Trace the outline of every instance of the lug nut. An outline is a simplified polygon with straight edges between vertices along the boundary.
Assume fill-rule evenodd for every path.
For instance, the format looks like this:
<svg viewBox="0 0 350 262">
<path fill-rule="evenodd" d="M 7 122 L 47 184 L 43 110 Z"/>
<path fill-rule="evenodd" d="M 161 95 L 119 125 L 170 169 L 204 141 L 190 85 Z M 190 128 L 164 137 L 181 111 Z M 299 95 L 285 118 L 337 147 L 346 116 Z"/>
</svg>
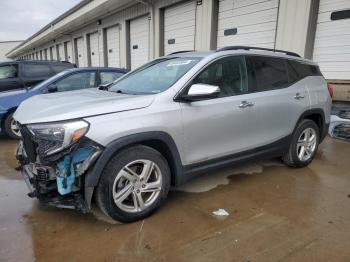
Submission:
<svg viewBox="0 0 350 262">
<path fill-rule="evenodd" d="M 142 188 L 145 188 L 147 186 L 144 184 L 143 183 Z"/>
<path fill-rule="evenodd" d="M 140 193 L 140 190 L 135 191 L 138 193 Z"/>
</svg>

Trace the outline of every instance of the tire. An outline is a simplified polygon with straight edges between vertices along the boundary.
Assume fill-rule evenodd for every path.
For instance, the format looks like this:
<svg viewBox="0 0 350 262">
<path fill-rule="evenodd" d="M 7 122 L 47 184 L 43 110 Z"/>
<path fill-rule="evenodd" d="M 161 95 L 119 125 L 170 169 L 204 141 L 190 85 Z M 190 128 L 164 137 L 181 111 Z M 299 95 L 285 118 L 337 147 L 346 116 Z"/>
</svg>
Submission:
<svg viewBox="0 0 350 262">
<path fill-rule="evenodd" d="M 298 125 L 294 132 L 292 140 L 288 151 L 283 157 L 283 162 L 287 165 L 291 167 L 305 167 L 311 163 L 317 151 L 319 143 L 320 135 L 319 127 L 317 125 L 314 121 L 307 119 L 303 119 Z M 307 134 L 309 134 L 309 140 L 311 141 L 305 142 L 307 139 Z M 302 151 L 302 147 L 304 147 L 304 151 Z M 314 141 L 312 138 L 314 135 Z"/>
<path fill-rule="evenodd" d="M 165 158 L 157 151 L 147 146 L 138 145 L 123 150 L 114 156 L 108 163 L 102 172 L 100 180 L 95 193 L 96 202 L 102 212 L 113 219 L 123 223 L 133 222 L 147 217 L 159 208 L 166 200 L 170 187 L 170 182 L 171 176 L 169 167 Z M 146 172 L 147 167 L 151 167 L 151 172 Z M 147 179 L 147 173 L 150 174 Z M 115 202 L 114 198 L 119 200 Z M 140 197 L 144 200 L 140 201 Z M 141 205 L 142 201 L 144 206 Z M 151 190 L 155 190 L 153 193 Z"/>
<path fill-rule="evenodd" d="M 13 117 L 13 113 L 10 113 L 5 120 L 4 125 L 5 133 L 10 137 L 14 139 L 20 139 L 21 137 L 19 130 L 17 130 L 13 129 L 13 121 L 14 121 Z"/>
</svg>

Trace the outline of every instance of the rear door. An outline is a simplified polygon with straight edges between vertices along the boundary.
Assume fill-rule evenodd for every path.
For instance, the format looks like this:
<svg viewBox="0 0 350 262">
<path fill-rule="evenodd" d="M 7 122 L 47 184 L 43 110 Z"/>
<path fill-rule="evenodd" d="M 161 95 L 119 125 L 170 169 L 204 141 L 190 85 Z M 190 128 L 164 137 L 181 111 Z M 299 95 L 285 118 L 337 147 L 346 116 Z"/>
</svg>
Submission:
<svg viewBox="0 0 350 262">
<path fill-rule="evenodd" d="M 14 63 L 9 63 L 4 65 L 0 65 L 0 92 L 10 90 L 24 88 L 23 83 L 19 76 L 19 71 L 18 64 Z"/>
<path fill-rule="evenodd" d="M 285 138 L 293 132 L 296 123 L 303 112 L 309 108 L 309 98 L 305 83 L 299 81 L 294 83 L 288 76 L 287 59 L 265 56 L 251 56 L 247 57 L 248 65 L 248 72 L 253 80 L 250 88 L 255 91 L 250 94 L 249 101 L 254 104 L 256 121 L 252 128 L 255 128 L 255 138 L 257 142 L 256 146 L 261 146 L 269 144 Z"/>
</svg>

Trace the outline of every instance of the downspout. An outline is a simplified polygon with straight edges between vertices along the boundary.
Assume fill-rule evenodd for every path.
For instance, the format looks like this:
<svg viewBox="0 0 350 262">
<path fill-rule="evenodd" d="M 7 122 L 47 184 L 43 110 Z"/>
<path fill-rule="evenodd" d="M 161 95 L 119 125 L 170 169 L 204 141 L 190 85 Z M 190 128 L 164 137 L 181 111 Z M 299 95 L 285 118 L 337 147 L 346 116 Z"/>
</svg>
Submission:
<svg viewBox="0 0 350 262">
<path fill-rule="evenodd" d="M 154 37 L 155 33 L 154 9 L 154 5 L 151 0 L 135 0 L 138 2 L 150 8 L 151 25 L 152 29 L 153 35 L 149 37 L 150 40 L 152 36 L 152 41 L 153 41 L 152 45 L 149 42 L 149 46 L 152 46 L 152 53 L 152 58 L 149 57 L 150 60 L 154 58 L 155 56 L 155 41 Z"/>
</svg>

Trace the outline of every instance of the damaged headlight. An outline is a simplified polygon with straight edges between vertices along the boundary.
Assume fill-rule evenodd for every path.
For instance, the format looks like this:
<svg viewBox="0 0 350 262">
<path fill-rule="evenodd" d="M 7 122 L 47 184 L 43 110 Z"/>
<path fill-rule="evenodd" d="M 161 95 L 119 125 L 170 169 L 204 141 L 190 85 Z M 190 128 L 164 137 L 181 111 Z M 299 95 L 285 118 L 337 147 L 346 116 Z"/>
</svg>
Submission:
<svg viewBox="0 0 350 262">
<path fill-rule="evenodd" d="M 58 152 L 66 148 L 75 143 L 82 137 L 87 133 L 89 127 L 88 123 L 82 120 L 78 120 L 80 121 L 69 122 L 41 124 L 36 124 L 28 125 L 28 128 L 33 135 L 35 140 L 38 145 L 38 151 L 39 155 L 49 156 Z"/>
</svg>

